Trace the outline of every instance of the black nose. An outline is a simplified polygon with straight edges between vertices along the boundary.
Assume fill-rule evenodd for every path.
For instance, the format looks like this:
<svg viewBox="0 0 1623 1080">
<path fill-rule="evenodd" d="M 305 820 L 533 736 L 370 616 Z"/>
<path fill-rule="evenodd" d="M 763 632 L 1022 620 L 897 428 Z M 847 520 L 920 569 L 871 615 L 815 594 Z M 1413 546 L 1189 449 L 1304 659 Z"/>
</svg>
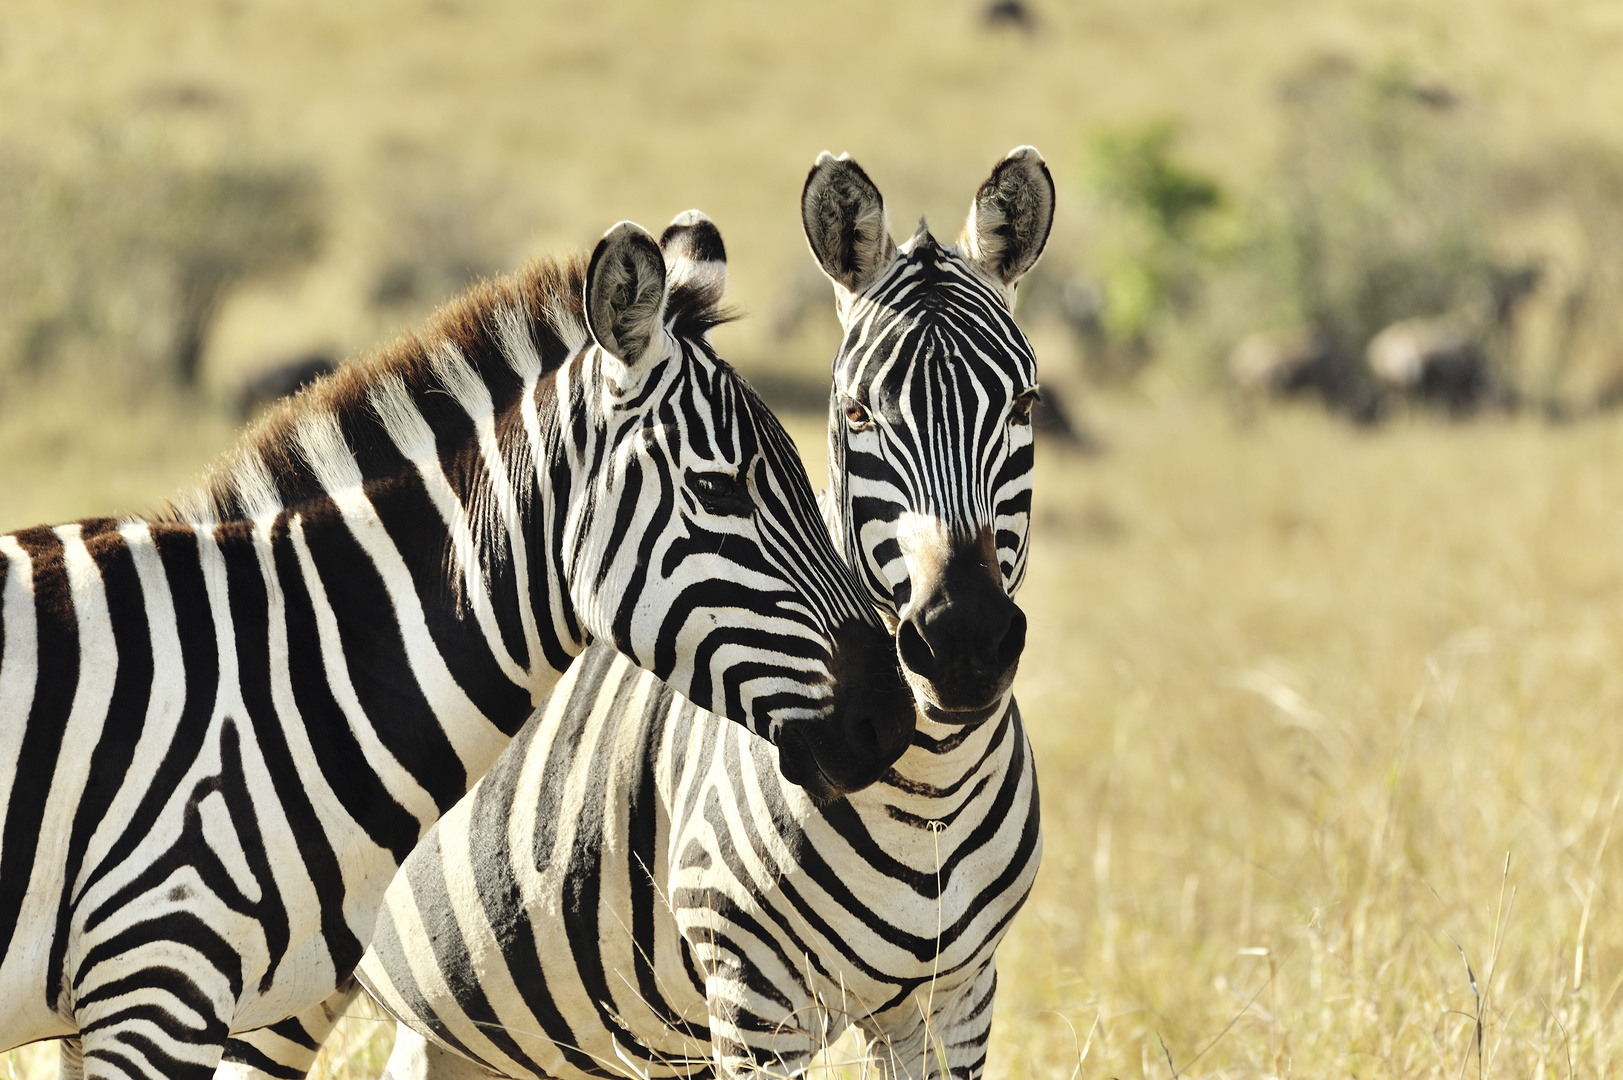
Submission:
<svg viewBox="0 0 1623 1080">
<path fill-rule="evenodd" d="M 977 566 L 963 572 L 943 574 L 929 591 L 917 597 L 897 635 L 898 653 L 908 672 L 928 685 L 930 704 L 948 712 L 977 712 L 996 702 L 1012 682 L 1026 640 L 1027 618 L 984 569 Z"/>
<path fill-rule="evenodd" d="M 851 621 L 836 634 L 835 675 L 839 690 L 826 720 L 796 722 L 780 741 L 780 768 L 785 776 L 822 800 L 865 788 L 885 774 L 911 743 L 916 721 L 913 701 L 900 672 L 892 639 L 876 625 Z"/>
</svg>

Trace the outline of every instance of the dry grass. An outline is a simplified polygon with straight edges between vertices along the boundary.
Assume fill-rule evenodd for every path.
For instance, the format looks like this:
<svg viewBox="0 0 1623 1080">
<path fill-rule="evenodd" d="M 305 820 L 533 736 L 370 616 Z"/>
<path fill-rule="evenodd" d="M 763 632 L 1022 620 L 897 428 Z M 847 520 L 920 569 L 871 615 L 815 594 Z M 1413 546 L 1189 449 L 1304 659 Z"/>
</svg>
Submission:
<svg viewBox="0 0 1623 1080">
<path fill-rule="evenodd" d="M 1280 414 L 1243 429 L 1211 407 L 1100 408 L 1110 456 L 1087 462 L 1042 459 L 1033 576 L 1022 598 L 1034 628 L 1017 687 L 1040 758 L 1048 848 L 1036 895 L 1000 954 L 1001 988 L 992 1075 L 1068 1076 L 1086 1042 L 1085 1075 L 1455 1076 L 1478 1070 L 1472 1034 L 1480 1016 L 1485 1074 L 1611 1075 L 1623 1056 L 1616 1020 L 1623 974 L 1623 852 L 1613 835 L 1623 771 L 1617 715 L 1623 703 L 1623 502 L 1616 474 L 1623 428 L 1614 422 L 1561 430 L 1521 423 L 1450 429 L 1416 423 L 1367 437 L 1306 414 Z"/>
</svg>

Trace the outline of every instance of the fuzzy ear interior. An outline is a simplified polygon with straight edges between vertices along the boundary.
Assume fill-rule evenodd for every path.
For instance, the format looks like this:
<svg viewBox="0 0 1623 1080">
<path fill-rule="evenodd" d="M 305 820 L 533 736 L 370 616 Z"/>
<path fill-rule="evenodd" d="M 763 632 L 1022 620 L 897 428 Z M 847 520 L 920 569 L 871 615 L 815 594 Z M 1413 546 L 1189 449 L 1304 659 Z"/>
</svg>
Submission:
<svg viewBox="0 0 1623 1080">
<path fill-rule="evenodd" d="M 635 222 L 623 221 L 611 228 L 598 243 L 589 262 L 584 289 L 584 304 L 590 331 L 599 345 L 628 365 L 634 365 L 647 353 L 661 325 L 666 289 L 666 269 L 664 255 L 652 236 Z"/>
<path fill-rule="evenodd" d="M 808 174 L 801 199 L 802 221 L 812 251 L 828 277 L 850 292 L 860 292 L 890 265 L 896 254 L 880 192 L 859 165 L 844 153 L 838 159 L 824 150 Z"/>
<path fill-rule="evenodd" d="M 1054 182 L 1040 153 L 1029 145 L 1013 149 L 994 169 L 975 195 L 959 244 L 960 251 L 993 279 L 1010 288 L 1037 263 L 1047 241 L 1053 222 L 1055 195 Z"/>
<path fill-rule="evenodd" d="M 664 231 L 659 240 L 667 271 L 669 294 L 686 289 L 695 294 L 695 299 L 712 307 L 719 305 L 724 297 L 727 281 L 727 256 L 719 230 L 705 214 L 695 209 L 680 213 Z"/>
</svg>

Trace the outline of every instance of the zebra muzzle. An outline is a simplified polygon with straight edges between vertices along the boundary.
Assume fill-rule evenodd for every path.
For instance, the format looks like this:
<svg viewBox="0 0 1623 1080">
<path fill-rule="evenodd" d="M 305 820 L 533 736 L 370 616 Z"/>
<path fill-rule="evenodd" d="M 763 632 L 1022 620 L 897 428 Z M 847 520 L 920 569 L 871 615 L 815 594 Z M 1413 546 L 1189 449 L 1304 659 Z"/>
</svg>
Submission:
<svg viewBox="0 0 1623 1080">
<path fill-rule="evenodd" d="M 940 574 L 923 586 L 897 630 L 897 651 L 908 681 L 917 695 L 921 711 L 932 720 L 950 723 L 977 723 L 995 713 L 1012 684 L 1026 640 L 1027 622 L 1025 615 L 1002 588 L 1000 575 L 993 574 L 973 557 L 950 559 Z"/>
<path fill-rule="evenodd" d="M 822 719 L 787 723 L 779 740 L 780 773 L 821 802 L 857 791 L 879 780 L 910 745 L 916 724 L 914 700 L 898 668 L 893 640 L 876 626 L 852 620 L 835 633 L 836 649 L 832 667 L 835 689 L 832 709 Z"/>
</svg>

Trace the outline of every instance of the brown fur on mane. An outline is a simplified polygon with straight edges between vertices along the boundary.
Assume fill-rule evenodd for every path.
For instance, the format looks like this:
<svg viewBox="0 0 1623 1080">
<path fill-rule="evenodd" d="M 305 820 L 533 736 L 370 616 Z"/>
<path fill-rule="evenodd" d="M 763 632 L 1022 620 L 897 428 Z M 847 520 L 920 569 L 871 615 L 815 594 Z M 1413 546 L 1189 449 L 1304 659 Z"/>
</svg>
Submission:
<svg viewBox="0 0 1623 1080">
<path fill-rule="evenodd" d="M 160 516 L 161 520 L 227 519 L 241 514 L 234 478 L 235 466 L 252 455 L 260 457 L 286 501 L 311 488 L 309 471 L 297 443 L 296 430 L 303 417 L 325 413 L 334 416 L 345 431 L 381 426 L 368 401 L 368 390 L 385 376 L 398 376 L 416 399 L 438 387 L 430 362 L 431 351 L 442 341 L 455 345 L 475 369 L 492 385 L 515 379 L 498 345 L 494 317 L 501 308 L 522 311 L 545 370 L 554 370 L 572 351 L 565 345 L 588 337 L 582 299 L 588 258 L 577 252 L 559 258 L 545 257 L 532 260 L 517 273 L 480 281 L 439 308 L 419 331 L 409 332 L 280 402 L 246 428 L 235 447 L 215 462 L 204 474 L 196 488 L 173 499 Z"/>
</svg>

